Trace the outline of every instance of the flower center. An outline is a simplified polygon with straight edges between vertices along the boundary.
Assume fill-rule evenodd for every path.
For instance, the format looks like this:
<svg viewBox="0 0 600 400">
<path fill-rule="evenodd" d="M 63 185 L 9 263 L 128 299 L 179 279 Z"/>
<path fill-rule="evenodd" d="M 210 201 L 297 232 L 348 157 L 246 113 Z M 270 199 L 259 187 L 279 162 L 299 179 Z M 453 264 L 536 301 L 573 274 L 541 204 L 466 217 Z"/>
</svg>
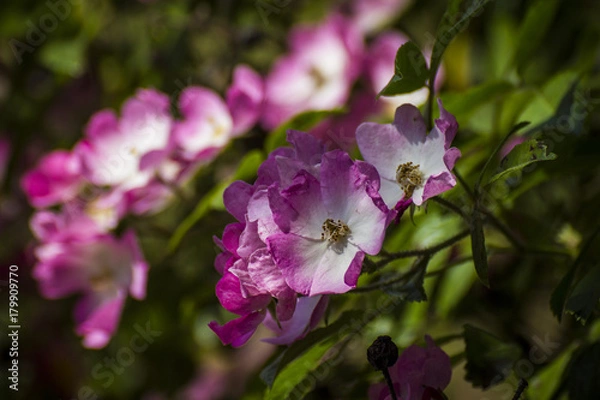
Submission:
<svg viewBox="0 0 600 400">
<path fill-rule="evenodd" d="M 327 79 L 323 73 L 315 67 L 311 67 L 309 71 L 309 74 L 311 78 L 312 78 L 317 89 L 321 89 L 327 83 Z"/>
<path fill-rule="evenodd" d="M 226 129 L 223 124 L 219 123 L 214 117 L 210 116 L 208 118 L 208 122 L 211 126 L 213 129 L 213 135 L 215 138 L 219 138 L 223 136 L 226 132 Z"/>
<path fill-rule="evenodd" d="M 415 165 L 411 162 L 407 162 L 399 165 L 396 172 L 396 179 L 404 193 L 406 198 L 412 197 L 414 190 L 422 186 L 423 182 L 423 173 L 419 170 L 420 164 Z"/>
<path fill-rule="evenodd" d="M 92 289 L 98 292 L 106 291 L 111 289 L 115 286 L 114 284 L 115 278 L 112 269 L 107 265 L 103 265 L 95 274 L 89 277 L 89 282 Z"/>
<path fill-rule="evenodd" d="M 325 220 L 322 226 L 323 231 L 321 234 L 321 240 L 328 240 L 332 244 L 339 243 L 345 239 L 351 234 L 351 230 L 345 223 L 340 220 L 335 221 L 329 218 Z"/>
</svg>

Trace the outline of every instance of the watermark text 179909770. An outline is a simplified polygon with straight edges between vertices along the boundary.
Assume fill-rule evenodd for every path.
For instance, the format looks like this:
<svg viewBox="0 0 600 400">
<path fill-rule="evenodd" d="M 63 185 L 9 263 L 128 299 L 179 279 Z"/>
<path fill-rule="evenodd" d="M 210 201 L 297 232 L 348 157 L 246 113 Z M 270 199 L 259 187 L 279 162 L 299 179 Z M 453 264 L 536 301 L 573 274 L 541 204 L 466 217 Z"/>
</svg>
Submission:
<svg viewBox="0 0 600 400">
<path fill-rule="evenodd" d="M 19 322 L 18 301 L 19 290 L 18 271 L 18 266 L 14 265 L 9 266 L 8 285 L 9 290 L 8 297 L 8 335 L 10 339 L 9 356 L 11 360 L 8 372 L 9 387 L 11 390 L 18 391 L 19 377 L 19 331 L 21 326 Z"/>
</svg>

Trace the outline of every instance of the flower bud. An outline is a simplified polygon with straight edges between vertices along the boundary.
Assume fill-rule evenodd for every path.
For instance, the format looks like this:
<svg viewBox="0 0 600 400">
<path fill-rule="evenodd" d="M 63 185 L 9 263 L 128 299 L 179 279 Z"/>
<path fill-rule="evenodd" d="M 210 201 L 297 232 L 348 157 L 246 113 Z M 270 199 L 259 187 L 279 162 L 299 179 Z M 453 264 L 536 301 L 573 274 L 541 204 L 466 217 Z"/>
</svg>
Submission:
<svg viewBox="0 0 600 400">
<path fill-rule="evenodd" d="M 384 370 L 395 364 L 398 358 L 398 348 L 389 336 L 379 336 L 367 350 L 367 358 L 370 364 L 377 370 Z"/>
</svg>

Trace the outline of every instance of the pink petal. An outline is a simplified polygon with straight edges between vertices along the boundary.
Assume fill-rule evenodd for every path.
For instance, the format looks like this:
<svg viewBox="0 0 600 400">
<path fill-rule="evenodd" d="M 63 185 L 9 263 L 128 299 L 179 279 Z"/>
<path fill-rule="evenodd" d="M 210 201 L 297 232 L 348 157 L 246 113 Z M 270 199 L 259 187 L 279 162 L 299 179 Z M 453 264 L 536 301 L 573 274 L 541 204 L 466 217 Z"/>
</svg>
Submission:
<svg viewBox="0 0 600 400">
<path fill-rule="evenodd" d="M 242 295 L 240 280 L 235 275 L 230 272 L 226 272 L 216 285 L 216 294 L 222 306 L 229 311 L 241 315 L 245 315 L 261 309 L 265 308 L 271 300 L 270 296 L 265 294 L 246 298 Z"/>
<path fill-rule="evenodd" d="M 339 253 L 329 247 L 327 241 L 307 239 L 293 234 L 276 234 L 269 238 L 268 243 L 274 258 L 289 286 L 297 292 L 310 296 L 319 294 L 340 293 L 345 293 L 355 286 L 358 271 L 364 254 L 353 245 L 349 244 Z"/>
<path fill-rule="evenodd" d="M 234 71 L 232 84 L 227 91 L 226 98 L 227 105 L 231 113 L 233 120 L 233 135 L 240 135 L 252 127 L 257 121 L 262 112 L 262 108 L 264 95 L 264 85 L 261 77 L 249 67 L 244 65 L 238 65 Z"/>
<path fill-rule="evenodd" d="M 77 322 L 76 333 L 84 337 L 83 345 L 88 348 L 98 349 L 104 347 L 108 342 L 117 328 L 124 304 L 125 296 L 122 292 L 112 297 L 99 296 L 92 294 L 88 294 L 79 301 L 75 309 L 75 318 Z"/>
<path fill-rule="evenodd" d="M 224 325 L 220 325 L 215 321 L 210 322 L 209 326 L 217 335 L 223 344 L 224 345 L 231 345 L 234 347 L 239 347 L 245 344 L 255 332 L 258 326 L 264 320 L 266 312 L 264 310 L 259 312 L 255 312 L 230 321 Z"/>
<path fill-rule="evenodd" d="M 311 322 L 313 319 L 313 314 L 318 313 L 318 307 L 321 302 L 323 296 L 315 296 L 311 297 L 304 297 L 298 298 L 296 307 L 292 318 L 286 321 L 280 321 L 281 329 L 268 313 L 263 324 L 275 332 L 277 336 L 271 338 L 263 339 L 263 341 L 269 343 L 277 345 L 288 345 L 300 339 L 306 335 L 312 327 Z"/>
</svg>

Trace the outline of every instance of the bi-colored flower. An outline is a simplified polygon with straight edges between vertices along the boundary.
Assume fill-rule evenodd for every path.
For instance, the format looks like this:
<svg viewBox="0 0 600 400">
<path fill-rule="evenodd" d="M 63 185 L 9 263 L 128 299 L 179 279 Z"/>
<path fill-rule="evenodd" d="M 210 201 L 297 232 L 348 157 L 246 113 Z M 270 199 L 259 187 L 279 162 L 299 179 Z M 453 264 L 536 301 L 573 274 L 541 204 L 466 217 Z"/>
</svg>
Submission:
<svg viewBox="0 0 600 400">
<path fill-rule="evenodd" d="M 309 110 L 326 110 L 343 106 L 347 99 L 353 82 L 360 72 L 360 63 L 355 62 L 362 57 L 362 39 L 359 33 L 351 23 L 340 16 L 335 16 L 316 26 L 301 26 L 294 29 L 289 36 L 290 52 L 277 61 L 267 77 L 265 85 L 265 106 L 262 121 L 265 128 L 272 129 L 297 114 Z"/>
<path fill-rule="evenodd" d="M 211 90 L 200 87 L 187 87 L 181 94 L 179 100 L 179 107 L 184 119 L 176 123 L 173 130 L 173 139 L 179 153 L 187 160 L 202 161 L 209 161 L 231 140 L 234 123 L 226 103 L 218 94 Z"/>
<path fill-rule="evenodd" d="M 320 294 L 348 292 L 356 285 L 365 254 L 377 254 L 382 246 L 388 215 L 387 209 L 378 194 L 379 179 L 373 167 L 363 162 L 353 162 L 347 154 L 339 149 L 324 154 L 321 162 L 319 179 L 304 170 L 296 175 L 292 185 L 280 193 L 272 192 L 270 202 L 275 220 L 282 232 L 268 237 L 267 242 L 276 263 L 289 286 L 297 292 L 309 296 Z"/>
<path fill-rule="evenodd" d="M 125 190 L 143 186 L 149 182 L 166 153 L 170 140 L 172 121 L 170 113 L 168 96 L 153 90 L 138 90 L 138 94 L 123 105 L 120 119 L 112 110 L 104 110 L 97 113 L 91 118 L 86 130 L 86 137 L 76 146 L 75 151 L 81 158 L 83 166 L 83 175 L 93 184 L 100 186 L 115 186 Z"/>
<path fill-rule="evenodd" d="M 76 332 L 83 337 L 83 346 L 91 348 L 100 348 L 106 345 L 117 328 L 124 303 L 128 295 L 138 299 L 145 298 L 148 265 L 142 255 L 133 232 L 129 230 L 120 238 L 101 232 L 92 220 L 84 218 L 73 219 L 68 215 L 61 215 L 46 211 L 40 211 L 32 218 L 32 230 L 41 242 L 35 251 L 38 261 L 33 270 L 33 276 L 37 280 L 43 296 L 54 299 L 78 293 L 82 295 L 75 308 Z"/>
<path fill-rule="evenodd" d="M 365 160 L 375 166 L 381 178 L 380 194 L 388 207 L 392 208 L 402 205 L 409 200 L 419 207 L 428 199 L 438 195 L 454 187 L 457 182 L 451 172 L 460 154 L 459 150 L 450 146 L 458 128 L 455 118 L 443 108 L 439 101 L 441 117 L 435 121 L 435 126 L 428 135 L 425 123 L 418 109 L 412 105 L 405 105 L 398 107 L 393 124 L 364 123 L 359 126 L 356 133 L 358 146 Z"/>
</svg>

